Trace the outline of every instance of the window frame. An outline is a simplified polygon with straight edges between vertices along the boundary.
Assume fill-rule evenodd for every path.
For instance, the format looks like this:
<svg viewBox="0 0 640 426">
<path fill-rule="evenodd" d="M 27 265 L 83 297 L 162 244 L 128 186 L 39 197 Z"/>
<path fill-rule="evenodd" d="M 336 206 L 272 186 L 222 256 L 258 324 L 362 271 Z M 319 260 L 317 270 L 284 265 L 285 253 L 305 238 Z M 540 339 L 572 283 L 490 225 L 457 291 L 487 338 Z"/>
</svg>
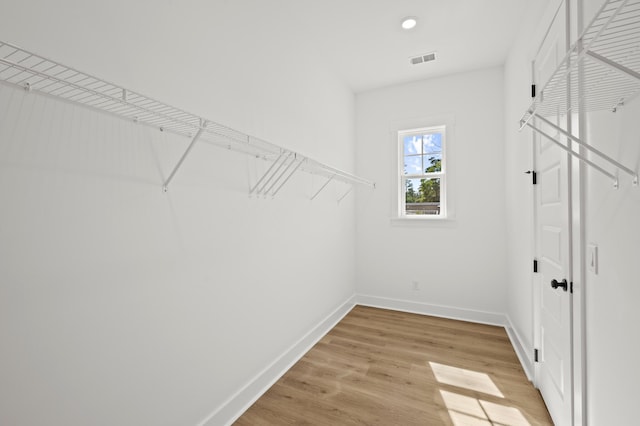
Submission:
<svg viewBox="0 0 640 426">
<path fill-rule="evenodd" d="M 397 178 L 396 187 L 398 192 L 397 203 L 397 218 L 402 220 L 421 221 L 445 220 L 449 218 L 447 198 L 448 178 L 448 168 L 449 170 L 447 151 L 448 151 L 450 127 L 448 124 L 444 123 L 415 128 L 403 129 L 397 130 L 396 137 L 397 156 L 396 165 L 396 174 Z M 404 174 L 405 163 L 404 140 L 407 136 L 422 136 L 426 134 L 435 134 L 438 133 L 442 135 L 441 144 L 441 170 L 437 172 L 425 172 L 418 174 Z M 418 214 L 412 215 L 406 213 L 406 184 L 409 179 L 440 179 L 440 209 L 439 214 Z M 421 155 L 424 160 L 424 154 Z"/>
</svg>

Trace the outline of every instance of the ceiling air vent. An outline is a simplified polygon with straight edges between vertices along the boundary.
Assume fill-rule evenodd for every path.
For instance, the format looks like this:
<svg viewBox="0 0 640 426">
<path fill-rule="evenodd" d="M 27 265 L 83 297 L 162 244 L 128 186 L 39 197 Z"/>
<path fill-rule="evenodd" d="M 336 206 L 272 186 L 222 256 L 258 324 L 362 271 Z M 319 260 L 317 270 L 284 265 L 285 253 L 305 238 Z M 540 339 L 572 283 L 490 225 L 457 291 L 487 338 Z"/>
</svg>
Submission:
<svg viewBox="0 0 640 426">
<path fill-rule="evenodd" d="M 426 62 L 434 61 L 436 58 L 435 52 L 431 53 L 425 54 L 419 56 L 413 57 L 410 58 L 410 63 L 414 65 L 420 64 Z"/>
</svg>

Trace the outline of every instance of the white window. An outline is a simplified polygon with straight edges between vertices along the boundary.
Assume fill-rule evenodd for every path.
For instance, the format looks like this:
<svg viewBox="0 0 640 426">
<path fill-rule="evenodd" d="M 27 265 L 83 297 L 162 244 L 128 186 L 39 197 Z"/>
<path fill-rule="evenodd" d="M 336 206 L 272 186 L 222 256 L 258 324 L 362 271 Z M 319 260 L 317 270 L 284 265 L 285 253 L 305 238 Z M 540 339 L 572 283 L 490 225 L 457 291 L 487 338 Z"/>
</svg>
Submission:
<svg viewBox="0 0 640 426">
<path fill-rule="evenodd" d="M 426 128 L 398 131 L 399 162 L 399 187 L 398 216 L 402 218 L 446 218 L 446 159 L 445 155 L 446 139 L 446 125 L 440 125 Z"/>
</svg>

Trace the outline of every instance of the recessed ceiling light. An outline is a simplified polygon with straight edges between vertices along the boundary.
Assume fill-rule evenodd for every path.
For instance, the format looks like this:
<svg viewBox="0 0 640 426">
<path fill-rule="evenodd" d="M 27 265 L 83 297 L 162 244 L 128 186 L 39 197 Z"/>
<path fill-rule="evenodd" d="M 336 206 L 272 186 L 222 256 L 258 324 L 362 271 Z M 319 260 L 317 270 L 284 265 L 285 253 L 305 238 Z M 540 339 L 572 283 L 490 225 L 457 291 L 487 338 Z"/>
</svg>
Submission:
<svg viewBox="0 0 640 426">
<path fill-rule="evenodd" d="M 402 21 L 401 25 L 403 29 L 408 30 L 413 29 L 417 24 L 417 18 L 415 17 L 404 17 Z"/>
</svg>

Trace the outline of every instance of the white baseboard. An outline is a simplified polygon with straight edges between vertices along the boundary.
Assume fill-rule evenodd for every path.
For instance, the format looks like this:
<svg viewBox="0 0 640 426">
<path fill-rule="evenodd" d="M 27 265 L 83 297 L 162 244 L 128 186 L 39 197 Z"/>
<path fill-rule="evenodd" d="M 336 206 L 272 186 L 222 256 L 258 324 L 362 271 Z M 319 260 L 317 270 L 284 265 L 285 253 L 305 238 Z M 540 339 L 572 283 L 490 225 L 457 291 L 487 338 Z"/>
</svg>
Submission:
<svg viewBox="0 0 640 426">
<path fill-rule="evenodd" d="M 437 305 L 426 304 L 421 302 L 410 301 L 358 294 L 356 297 L 356 304 L 360 305 L 420 314 L 485 324 L 501 326 L 505 326 L 507 319 L 504 314 Z"/>
<path fill-rule="evenodd" d="M 355 306 L 355 295 L 351 297 L 295 343 L 280 356 L 200 423 L 199 426 L 230 425 L 235 421 L 261 396 L 323 337 Z"/>
<path fill-rule="evenodd" d="M 524 343 L 524 342 L 510 320 L 509 316 L 506 316 L 507 322 L 505 328 L 516 353 L 528 379 L 532 382 L 534 381 L 534 360 L 532 359 L 531 352 Z"/>
</svg>

